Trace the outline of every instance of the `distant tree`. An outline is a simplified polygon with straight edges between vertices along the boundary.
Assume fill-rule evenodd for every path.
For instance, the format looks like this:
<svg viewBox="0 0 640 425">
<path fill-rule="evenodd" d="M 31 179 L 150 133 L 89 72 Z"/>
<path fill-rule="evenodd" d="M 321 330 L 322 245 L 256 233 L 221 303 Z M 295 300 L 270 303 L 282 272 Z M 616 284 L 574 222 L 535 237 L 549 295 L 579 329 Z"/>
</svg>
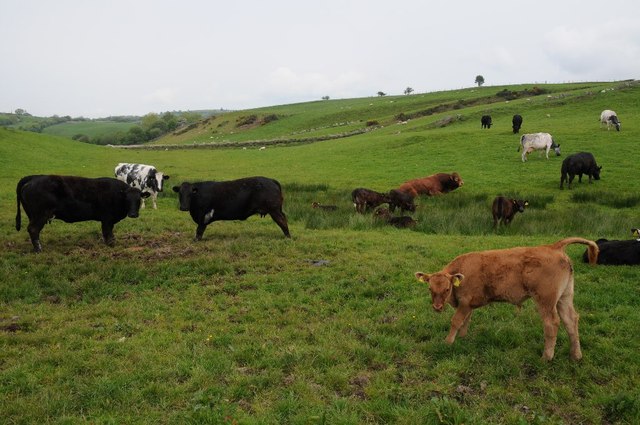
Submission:
<svg viewBox="0 0 640 425">
<path fill-rule="evenodd" d="M 328 100 L 331 98 L 328 96 L 324 96 L 323 95 L 322 100 Z"/>
<path fill-rule="evenodd" d="M 141 118 L 141 122 L 140 124 L 143 130 L 147 131 L 154 127 L 159 120 L 160 122 L 160 117 L 155 113 L 150 113 Z"/>
<path fill-rule="evenodd" d="M 169 112 L 165 112 L 161 117 L 162 121 L 166 124 L 166 130 L 168 131 L 172 131 L 176 129 L 178 125 L 178 121 L 176 117 L 173 113 Z"/>
<path fill-rule="evenodd" d="M 387 94 L 382 91 L 378 91 L 377 94 L 379 96 L 387 96 L 385 95 Z"/>
<path fill-rule="evenodd" d="M 23 108 L 20 108 L 16 109 L 14 113 L 16 114 L 14 115 L 27 115 L 27 114 L 26 110 L 22 109 Z"/>
<path fill-rule="evenodd" d="M 414 90 L 413 88 L 409 87 L 408 87 L 404 90 L 404 94 L 406 95 L 410 95 Z"/>
<path fill-rule="evenodd" d="M 480 88 L 484 83 L 485 81 L 483 76 L 481 75 L 477 75 L 475 78 L 475 82 Z"/>
<path fill-rule="evenodd" d="M 188 123 L 193 123 L 201 120 L 202 119 L 202 115 L 196 112 L 183 112 L 182 111 L 181 116 Z"/>
</svg>

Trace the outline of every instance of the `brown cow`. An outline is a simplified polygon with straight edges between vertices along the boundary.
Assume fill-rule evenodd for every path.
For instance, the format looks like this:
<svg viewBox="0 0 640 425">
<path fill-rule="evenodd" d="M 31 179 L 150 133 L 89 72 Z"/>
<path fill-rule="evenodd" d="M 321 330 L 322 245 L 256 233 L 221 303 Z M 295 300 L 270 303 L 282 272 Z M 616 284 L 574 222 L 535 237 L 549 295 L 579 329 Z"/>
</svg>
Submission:
<svg viewBox="0 0 640 425">
<path fill-rule="evenodd" d="M 496 228 L 500 220 L 506 225 L 510 223 L 517 212 L 523 213 L 528 204 L 528 200 L 520 200 L 508 198 L 501 196 L 499 196 L 494 199 L 492 206 L 492 211 L 494 223 L 493 227 Z"/>
<path fill-rule="evenodd" d="M 414 197 L 408 193 L 401 191 L 397 189 L 393 189 L 389 191 L 389 208 L 391 212 L 395 212 L 395 208 L 400 208 L 401 214 L 405 211 L 414 212 L 416 211 L 416 206 L 414 201 Z"/>
<path fill-rule="evenodd" d="M 357 188 L 352 191 L 352 200 L 355 208 L 357 212 L 364 214 L 367 209 L 371 208 L 375 208 L 384 203 L 389 203 L 390 199 L 388 194 L 383 194 L 369 189 L 363 188 Z"/>
<path fill-rule="evenodd" d="M 407 193 L 414 197 L 422 194 L 431 196 L 451 192 L 464 184 L 464 182 L 457 172 L 453 172 L 452 174 L 444 173 L 438 173 L 427 177 L 410 180 L 402 184 L 397 190 Z"/>
<path fill-rule="evenodd" d="M 312 202 L 312 208 L 327 211 L 333 211 L 337 210 L 338 207 L 335 205 L 324 205 L 317 202 Z"/>
<path fill-rule="evenodd" d="M 575 237 L 561 240 L 553 244 L 534 247 L 523 247 L 467 253 L 457 257 L 439 272 L 428 274 L 416 272 L 415 276 L 419 281 L 429 283 L 433 309 L 438 312 L 443 312 L 446 302 L 456 309 L 446 341 L 452 345 L 457 335 L 462 337 L 466 335 L 473 309 L 498 301 L 508 302 L 520 306 L 527 298 L 533 298 L 543 321 L 545 341 L 543 359 L 549 360 L 553 358 L 559 324 L 561 318 L 568 333 L 571 345 L 570 355 L 575 361 L 582 358 L 578 330 L 578 315 L 573 307 L 574 286 L 573 269 L 571 261 L 564 251 L 567 245 L 577 243 L 588 245 L 589 263 L 596 264 L 599 249 L 595 242 Z"/>
<path fill-rule="evenodd" d="M 412 217 L 406 216 L 393 216 L 390 211 L 386 208 L 378 208 L 374 214 L 377 218 L 384 220 L 385 222 L 398 228 L 404 228 L 415 227 L 416 221 Z"/>
</svg>

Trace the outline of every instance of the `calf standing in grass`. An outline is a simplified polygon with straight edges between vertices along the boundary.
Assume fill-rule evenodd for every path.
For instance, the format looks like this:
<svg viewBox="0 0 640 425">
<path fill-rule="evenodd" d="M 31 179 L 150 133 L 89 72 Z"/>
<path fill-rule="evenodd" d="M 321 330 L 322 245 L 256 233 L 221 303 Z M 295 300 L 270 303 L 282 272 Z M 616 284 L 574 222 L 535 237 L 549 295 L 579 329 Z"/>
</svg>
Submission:
<svg viewBox="0 0 640 425">
<path fill-rule="evenodd" d="M 464 337 L 467 333 L 472 311 L 492 302 L 507 302 L 519 306 L 529 298 L 533 298 L 536 304 L 544 325 L 544 348 L 543 359 L 551 360 L 554 356 L 558 328 L 561 319 L 566 329 L 571 343 L 570 355 L 573 360 L 582 359 L 578 329 L 578 315 L 573 306 L 574 288 L 573 266 L 564 249 L 567 245 L 577 243 L 588 245 L 589 264 L 596 264 L 598 253 L 598 246 L 594 241 L 573 237 L 561 240 L 553 244 L 534 247 L 523 247 L 467 253 L 457 257 L 439 272 L 428 274 L 416 271 L 415 275 L 418 280 L 429 284 L 433 309 L 441 313 L 447 303 L 456 309 L 446 341 L 451 345 L 457 336 Z"/>
<path fill-rule="evenodd" d="M 389 203 L 390 199 L 388 194 L 383 194 L 369 189 L 363 188 L 357 188 L 352 191 L 352 199 L 356 212 L 364 214 L 367 209 L 371 208 L 375 208 L 384 203 Z"/>
<path fill-rule="evenodd" d="M 510 223 L 517 212 L 523 213 L 525 209 L 528 205 L 528 201 L 507 198 L 502 196 L 499 196 L 494 199 L 492 207 L 492 211 L 494 223 L 493 227 L 496 228 L 501 219 L 503 224 L 507 225 Z"/>
</svg>

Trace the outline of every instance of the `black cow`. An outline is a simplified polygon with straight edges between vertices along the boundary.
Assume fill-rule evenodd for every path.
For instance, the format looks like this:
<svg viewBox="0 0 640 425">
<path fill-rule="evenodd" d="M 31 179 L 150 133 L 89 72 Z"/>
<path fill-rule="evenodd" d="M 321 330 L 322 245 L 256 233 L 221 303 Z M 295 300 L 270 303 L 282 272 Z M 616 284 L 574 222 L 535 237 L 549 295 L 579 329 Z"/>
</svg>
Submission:
<svg viewBox="0 0 640 425">
<path fill-rule="evenodd" d="M 173 191 L 179 193 L 179 207 L 181 211 L 189 211 L 192 218 L 197 225 L 195 240 L 201 240 L 207 225 L 215 221 L 226 220 L 244 220 L 253 215 L 258 214 L 262 217 L 269 214 L 282 230 L 286 237 L 290 237 L 286 216 L 282 211 L 283 197 L 280 183 L 276 180 L 264 177 L 251 177 L 222 182 L 210 181 L 195 183 L 184 182 L 179 186 L 174 186 Z"/>
<path fill-rule="evenodd" d="M 563 184 L 567 179 L 568 174 L 568 186 L 571 190 L 572 182 L 577 174 L 579 177 L 579 182 L 581 182 L 583 173 L 589 176 L 589 183 L 592 183 L 592 178 L 596 180 L 600 180 L 600 173 L 602 166 L 598 167 L 594 156 L 588 152 L 582 152 L 570 155 L 563 160 L 561 171 L 560 189 L 563 189 Z"/>
<path fill-rule="evenodd" d="M 515 114 L 512 119 L 512 123 L 513 133 L 515 134 L 519 133 L 523 120 L 522 116 L 518 114 Z"/>
<path fill-rule="evenodd" d="M 353 204 L 356 211 L 363 214 L 368 210 L 366 209 L 375 208 L 384 203 L 390 203 L 391 200 L 388 194 L 381 193 L 365 188 L 357 188 L 352 191 L 351 195 Z"/>
<path fill-rule="evenodd" d="M 483 115 L 481 118 L 481 128 L 485 128 L 489 129 L 491 127 L 492 123 L 492 119 L 490 115 Z"/>
<path fill-rule="evenodd" d="M 40 233 L 45 224 L 55 218 L 69 223 L 92 220 L 101 222 L 104 242 L 110 246 L 114 244 L 113 226 L 126 217 L 136 218 L 139 214 L 141 199 L 148 197 L 149 193 L 142 193 L 139 189 L 130 187 L 125 183 L 113 178 L 89 178 L 70 176 L 48 175 L 30 175 L 22 178 L 18 183 L 16 189 L 17 200 L 16 231 L 21 229 L 21 203 L 29 219 L 29 224 L 27 228 L 35 252 L 41 252 L 42 248 L 39 238 Z"/>
<path fill-rule="evenodd" d="M 627 240 L 614 240 L 600 239 L 596 241 L 600 251 L 597 260 L 597 264 L 608 265 L 640 265 L 640 241 L 635 239 Z M 588 262 L 586 251 L 583 257 L 583 261 Z"/>
<path fill-rule="evenodd" d="M 417 223 L 412 217 L 406 216 L 393 216 L 390 211 L 386 208 L 379 208 L 374 212 L 374 216 L 383 220 L 387 223 L 394 226 L 398 228 L 406 228 L 415 227 Z"/>
<path fill-rule="evenodd" d="M 494 227 L 495 229 L 501 220 L 504 225 L 508 225 L 510 223 L 517 212 L 523 213 L 528 205 L 528 201 L 507 198 L 502 196 L 497 196 L 494 200 L 492 206 L 492 212 L 494 223 Z"/>
<path fill-rule="evenodd" d="M 400 208 L 401 214 L 405 212 L 403 211 L 415 212 L 416 206 L 414 202 L 414 198 L 411 194 L 395 189 L 389 190 L 389 209 L 394 213 L 396 208 Z"/>
</svg>

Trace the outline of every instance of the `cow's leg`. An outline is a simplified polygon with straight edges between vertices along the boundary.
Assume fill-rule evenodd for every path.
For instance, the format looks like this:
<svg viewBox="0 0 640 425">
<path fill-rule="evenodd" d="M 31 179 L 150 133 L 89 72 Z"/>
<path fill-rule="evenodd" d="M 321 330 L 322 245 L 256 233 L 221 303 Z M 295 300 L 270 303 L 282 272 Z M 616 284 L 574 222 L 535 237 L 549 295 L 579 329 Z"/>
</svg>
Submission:
<svg viewBox="0 0 640 425">
<path fill-rule="evenodd" d="M 145 198 L 141 198 L 141 205 L 140 209 L 144 209 L 145 207 Z"/>
<path fill-rule="evenodd" d="M 115 242 L 115 239 L 113 233 L 114 224 L 109 222 L 102 222 L 102 227 L 101 225 L 104 243 L 109 246 L 114 246 Z"/>
<path fill-rule="evenodd" d="M 579 183 L 581 183 L 582 175 L 584 174 L 580 173 L 579 176 Z"/>
<path fill-rule="evenodd" d="M 544 339 L 545 341 L 544 346 L 543 359 L 548 361 L 553 359 L 554 355 L 558 329 L 560 321 L 555 302 L 549 302 L 549 300 L 536 300 L 539 312 L 543 322 L 544 330 Z"/>
<path fill-rule="evenodd" d="M 157 209 L 157 192 L 152 192 L 151 197 L 152 195 L 153 207 L 155 209 Z M 142 199 L 144 199 L 143 197 Z"/>
<path fill-rule="evenodd" d="M 499 221 L 498 216 L 494 214 L 493 217 L 494 225 L 493 223 L 493 228 L 496 229 Z"/>
<path fill-rule="evenodd" d="M 471 312 L 471 308 L 464 306 L 459 306 L 451 320 L 451 326 L 450 331 L 448 335 L 445 340 L 448 344 L 452 344 L 455 340 L 457 334 L 459 330 L 464 324 L 467 318 Z"/>
<path fill-rule="evenodd" d="M 196 231 L 196 234 L 194 240 L 196 241 L 200 241 L 207 226 L 207 224 L 198 224 Z"/>
<path fill-rule="evenodd" d="M 570 355 L 573 360 L 580 360 L 582 356 L 579 338 L 578 325 L 579 315 L 575 310 L 573 304 L 573 292 L 563 295 L 558 302 L 557 307 L 558 312 L 566 329 L 567 333 L 569 337 L 571 346 L 570 351 Z"/>
<path fill-rule="evenodd" d="M 289 238 L 291 237 L 289 231 L 286 217 L 282 211 L 275 211 L 271 213 L 270 214 L 271 218 L 276 222 L 283 232 L 286 237 Z"/>
<path fill-rule="evenodd" d="M 34 220 L 30 220 L 28 225 L 27 230 L 30 236 L 31 242 L 33 246 L 33 250 L 35 253 L 39 253 L 43 250 L 39 239 L 39 235 L 42 229 L 46 223 L 49 217 L 43 216 L 42 218 Z"/>
<path fill-rule="evenodd" d="M 458 336 L 461 337 L 465 337 L 468 331 L 468 329 L 470 322 L 472 311 L 469 311 L 469 312 L 464 321 L 458 332 Z"/>
<path fill-rule="evenodd" d="M 572 187 L 572 183 L 575 177 L 575 175 L 572 174 L 570 175 L 569 176 L 568 186 L 570 190 Z"/>
</svg>

